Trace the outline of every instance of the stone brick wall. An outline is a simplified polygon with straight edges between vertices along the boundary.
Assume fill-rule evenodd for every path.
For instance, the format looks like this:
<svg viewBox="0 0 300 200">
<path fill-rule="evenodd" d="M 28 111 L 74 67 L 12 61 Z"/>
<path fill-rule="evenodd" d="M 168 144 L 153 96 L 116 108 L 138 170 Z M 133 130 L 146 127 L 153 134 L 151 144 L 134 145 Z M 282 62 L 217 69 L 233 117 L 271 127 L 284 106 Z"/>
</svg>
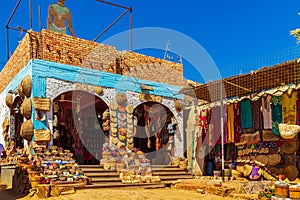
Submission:
<svg viewBox="0 0 300 200">
<path fill-rule="evenodd" d="M 30 59 L 40 59 L 58 63 L 76 66 L 125 75 L 133 76 L 147 80 L 166 83 L 174 85 L 181 85 L 183 77 L 182 72 L 182 65 L 177 63 L 171 62 L 132 52 L 119 52 L 114 47 L 66 35 L 53 32 L 47 30 L 43 30 L 39 33 L 35 32 L 28 32 L 10 59 L 1 72 L 0 76 L 2 81 L 0 88 L 0 92 L 3 91 L 6 86 L 18 72 L 22 68 L 27 64 Z"/>
<path fill-rule="evenodd" d="M 14 77 L 23 67 L 27 65 L 27 64 L 30 59 L 30 39 L 28 34 L 25 35 L 25 36 L 14 52 L 13 54 L 2 70 L 0 74 L 0 92 L 2 92 Z"/>
</svg>

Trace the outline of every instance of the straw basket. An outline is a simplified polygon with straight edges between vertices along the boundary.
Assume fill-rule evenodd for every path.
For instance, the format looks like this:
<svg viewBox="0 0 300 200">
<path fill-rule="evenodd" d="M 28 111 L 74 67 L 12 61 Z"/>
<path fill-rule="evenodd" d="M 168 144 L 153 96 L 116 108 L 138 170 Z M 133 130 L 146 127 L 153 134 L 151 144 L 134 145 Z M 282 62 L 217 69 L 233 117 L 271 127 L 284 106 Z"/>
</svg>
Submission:
<svg viewBox="0 0 300 200">
<path fill-rule="evenodd" d="M 28 120 L 22 124 L 21 127 L 20 134 L 23 138 L 24 139 L 29 140 L 27 141 L 31 141 L 33 134 L 33 125 L 31 120 Z"/>
<path fill-rule="evenodd" d="M 51 139 L 51 135 L 50 130 L 34 130 L 34 137 L 36 142 L 49 142 Z"/>
<path fill-rule="evenodd" d="M 25 97 L 22 91 L 22 87 L 21 83 L 18 85 L 17 92 L 21 98 L 24 98 Z"/>
<path fill-rule="evenodd" d="M 126 105 L 127 99 L 126 95 L 122 92 L 118 92 L 116 95 L 116 100 L 119 105 L 123 105 L 124 107 L 125 103 Z"/>
<path fill-rule="evenodd" d="M 31 99 L 30 98 L 26 98 L 22 104 L 21 106 L 21 110 L 20 110 L 22 115 L 28 120 L 31 119 L 32 107 Z"/>
<path fill-rule="evenodd" d="M 10 108 L 12 107 L 13 101 L 13 94 L 9 92 L 6 97 L 5 101 L 7 106 Z"/>
<path fill-rule="evenodd" d="M 22 81 L 21 84 L 22 88 L 22 92 L 27 98 L 30 97 L 32 88 L 32 81 L 30 76 L 26 76 Z"/>
<path fill-rule="evenodd" d="M 289 196 L 289 185 L 285 184 L 275 184 L 275 196 L 281 198 L 288 198 Z"/>
<path fill-rule="evenodd" d="M 33 98 L 34 106 L 35 110 L 48 111 L 50 111 L 50 107 L 51 101 L 50 103 L 50 98 L 39 98 L 35 97 Z"/>
<path fill-rule="evenodd" d="M 96 86 L 95 92 L 97 95 L 102 96 L 104 93 L 103 88 L 99 86 L 97 88 Z"/>
<path fill-rule="evenodd" d="M 182 110 L 182 105 L 181 100 L 177 100 L 174 102 L 174 106 L 177 112 L 181 112 Z"/>
<path fill-rule="evenodd" d="M 37 188 L 37 184 L 38 185 L 40 181 L 42 181 L 44 177 L 39 175 L 41 174 L 40 173 L 42 172 L 38 171 L 30 171 L 28 172 L 29 178 L 29 179 L 31 183 L 32 188 Z"/>
<path fill-rule="evenodd" d="M 291 188 L 293 187 L 289 188 L 289 197 L 292 199 L 300 199 L 300 188 Z"/>
</svg>

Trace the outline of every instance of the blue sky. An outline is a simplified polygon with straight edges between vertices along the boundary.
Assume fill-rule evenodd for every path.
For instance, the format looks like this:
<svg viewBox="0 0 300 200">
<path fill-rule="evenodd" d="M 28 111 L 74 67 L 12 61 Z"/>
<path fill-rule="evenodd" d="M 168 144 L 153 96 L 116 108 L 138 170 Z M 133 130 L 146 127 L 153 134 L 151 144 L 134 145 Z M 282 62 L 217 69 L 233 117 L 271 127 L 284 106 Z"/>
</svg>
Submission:
<svg viewBox="0 0 300 200">
<path fill-rule="evenodd" d="M 297 46 L 296 39 L 290 36 L 289 31 L 293 29 L 300 28 L 300 16 L 296 13 L 300 12 L 300 6 L 299 1 L 293 0 L 286 1 L 278 0 L 232 0 L 228 1 L 220 0 L 212 0 L 208 1 L 200 0 L 187 0 L 183 1 L 175 0 L 171 1 L 153 0 L 110 0 L 116 3 L 133 7 L 133 28 L 150 27 L 159 27 L 166 28 L 177 31 L 186 35 L 198 42 L 207 52 L 216 64 L 221 73 L 222 77 L 227 77 L 241 73 L 247 73 L 251 70 L 255 70 L 263 66 L 255 66 L 233 65 L 236 63 L 263 56 L 270 53 Z M 122 9 L 116 8 L 91 0 L 66 0 L 66 6 L 72 10 L 73 27 L 76 35 L 81 38 L 88 39 L 93 39 L 124 11 Z M 0 4 L 1 8 L 0 21 L 0 65 L 2 68 L 6 60 L 6 55 L 5 24 L 9 16 L 18 0 L 1 0 Z M 21 26 L 28 30 L 29 27 L 29 8 L 28 4 L 29 0 L 22 0 L 20 7 L 11 22 L 11 27 Z M 33 30 L 39 30 L 38 15 L 38 5 L 40 5 L 42 10 L 42 18 L 43 28 L 46 28 L 46 23 L 48 4 L 57 2 L 54 0 L 32 0 L 34 16 L 33 17 Z M 100 42 L 120 32 L 128 30 L 129 26 L 129 14 L 122 19 L 97 42 Z M 185 78 L 203 82 L 203 81 L 190 64 L 184 60 L 184 74 Z M 16 32 L 11 32 L 10 37 L 10 48 L 14 49 L 23 35 Z M 163 51 L 153 51 L 145 50 L 144 52 L 148 54 L 152 54 L 158 57 L 163 57 Z M 170 41 L 170 49 L 172 52 L 172 46 L 176 45 L 177 41 Z M 165 43 L 160 47 L 165 49 Z M 267 61 L 272 62 L 272 56 Z M 198 67 L 208 67 L 206 66 L 195 66 Z"/>
</svg>

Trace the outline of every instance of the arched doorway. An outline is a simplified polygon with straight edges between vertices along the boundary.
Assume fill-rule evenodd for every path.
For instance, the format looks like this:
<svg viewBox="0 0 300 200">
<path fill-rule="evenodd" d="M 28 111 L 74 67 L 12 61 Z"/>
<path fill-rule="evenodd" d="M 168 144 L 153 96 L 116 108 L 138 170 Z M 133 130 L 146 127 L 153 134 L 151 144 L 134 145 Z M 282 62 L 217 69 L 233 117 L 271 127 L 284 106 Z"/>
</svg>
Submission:
<svg viewBox="0 0 300 200">
<path fill-rule="evenodd" d="M 109 134 L 107 131 L 103 131 L 102 126 L 102 114 L 108 109 L 108 105 L 100 98 L 94 95 L 84 91 L 71 91 L 65 92 L 56 97 L 53 101 L 53 145 L 67 149 L 69 149 L 74 155 L 74 157 L 79 164 L 98 164 L 102 154 L 102 146 L 106 141 Z"/>
<path fill-rule="evenodd" d="M 169 108 L 159 103 L 155 102 L 146 102 L 137 106 L 134 111 L 134 117 L 136 125 L 136 128 L 134 136 L 134 144 L 135 148 L 143 152 L 148 154 L 148 158 L 151 159 L 152 164 L 168 164 L 170 157 L 174 155 L 174 135 L 178 130 L 176 121 L 174 115 Z"/>
</svg>

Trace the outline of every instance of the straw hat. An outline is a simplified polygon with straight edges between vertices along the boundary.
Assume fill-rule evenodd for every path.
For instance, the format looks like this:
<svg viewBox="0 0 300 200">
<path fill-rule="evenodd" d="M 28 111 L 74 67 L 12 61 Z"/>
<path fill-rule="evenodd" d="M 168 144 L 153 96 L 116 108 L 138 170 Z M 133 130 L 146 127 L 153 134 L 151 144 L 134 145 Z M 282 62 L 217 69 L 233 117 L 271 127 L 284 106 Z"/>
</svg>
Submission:
<svg viewBox="0 0 300 200">
<path fill-rule="evenodd" d="M 244 164 L 242 165 L 237 165 L 237 171 L 241 172 L 242 174 L 243 172 L 243 176 L 246 177 L 247 177 L 251 174 L 252 170 L 252 166 L 248 164 Z"/>
<path fill-rule="evenodd" d="M 126 111 L 128 114 L 132 114 L 134 109 L 133 110 L 133 106 L 130 104 L 126 106 Z"/>
<path fill-rule="evenodd" d="M 118 147 L 121 148 L 119 147 L 124 147 L 125 145 L 125 143 L 119 141 L 117 144 Z"/>
<path fill-rule="evenodd" d="M 248 148 L 245 150 L 245 154 L 248 154 L 252 153 L 252 149 L 250 148 Z"/>
<path fill-rule="evenodd" d="M 298 176 L 298 172 L 299 174 L 297 167 L 295 166 L 288 166 L 284 168 L 283 174 L 285 174 L 287 178 L 291 181 L 294 181 Z"/>
<path fill-rule="evenodd" d="M 111 123 L 112 128 L 117 128 L 117 123 Z"/>
<path fill-rule="evenodd" d="M 296 125 L 286 124 L 280 123 L 278 126 L 281 137 L 285 139 L 293 139 L 300 131 L 300 126 Z"/>
<path fill-rule="evenodd" d="M 265 155 L 259 155 L 255 157 L 254 160 L 257 165 L 262 166 L 266 166 L 268 164 L 269 160 L 267 156 Z"/>
<path fill-rule="evenodd" d="M 133 119 L 133 114 L 128 114 L 127 112 L 127 118 L 129 119 Z"/>
<path fill-rule="evenodd" d="M 132 129 L 128 129 L 128 127 L 126 131 L 128 136 L 128 134 L 132 135 L 133 134 L 133 130 Z M 132 136 L 131 135 L 131 137 L 132 137 Z"/>
<path fill-rule="evenodd" d="M 270 173 L 270 174 L 278 176 L 278 175 L 283 173 L 284 168 L 280 168 L 275 166 L 270 166 L 272 167 L 268 167 L 268 169 Z"/>
<path fill-rule="evenodd" d="M 111 129 L 112 133 L 117 133 L 117 128 L 114 127 Z"/>
<path fill-rule="evenodd" d="M 131 137 L 132 138 L 128 138 L 128 141 L 127 139 L 128 143 L 133 143 L 133 138 Z"/>
<path fill-rule="evenodd" d="M 134 148 L 134 143 L 129 143 L 128 142 L 127 147 L 130 149 Z"/>
<path fill-rule="evenodd" d="M 112 143 L 116 145 L 117 145 L 117 144 L 119 141 L 117 137 L 113 137 L 112 139 Z"/>
<path fill-rule="evenodd" d="M 127 125 L 127 129 L 133 130 L 133 124 L 132 123 Z"/>
<path fill-rule="evenodd" d="M 53 150 L 57 150 L 58 148 L 58 147 L 53 145 L 53 146 L 50 147 L 52 151 Z"/>
<path fill-rule="evenodd" d="M 156 96 L 155 100 L 157 103 L 161 103 L 163 98 L 160 96 Z"/>
<path fill-rule="evenodd" d="M 132 133 L 129 133 L 127 129 L 127 136 L 126 134 L 127 138 L 132 138 Z"/>
<path fill-rule="evenodd" d="M 126 95 L 122 92 L 118 92 L 116 95 L 116 100 L 119 105 L 123 105 L 123 106 L 127 103 L 127 99 Z"/>
<path fill-rule="evenodd" d="M 131 118 L 127 118 L 127 124 L 133 124 L 133 119 Z"/>
<path fill-rule="evenodd" d="M 110 115 L 115 118 L 117 115 L 116 111 L 112 111 L 111 110 Z"/>
<path fill-rule="evenodd" d="M 114 100 L 113 99 L 110 103 L 110 109 L 114 111 L 117 110 L 118 106 L 117 102 Z"/>
<path fill-rule="evenodd" d="M 284 142 L 282 146 L 280 148 L 281 152 L 285 153 L 286 154 L 292 154 L 296 152 L 298 150 L 299 146 L 299 141 L 297 140 L 289 142 Z"/>
<path fill-rule="evenodd" d="M 297 162 L 297 156 L 295 155 L 284 155 L 284 158 L 286 166 L 296 166 Z"/>
<path fill-rule="evenodd" d="M 110 119 L 112 123 L 117 123 L 117 118 L 113 117 L 110 118 Z"/>
<path fill-rule="evenodd" d="M 262 133 L 262 138 L 263 142 L 268 142 L 279 141 L 280 139 L 280 137 L 279 136 L 272 133 L 272 130 L 263 130 Z"/>
<path fill-rule="evenodd" d="M 273 166 L 274 166 L 280 163 L 281 159 L 281 158 L 280 154 L 271 154 L 273 155 L 268 155 L 268 165 Z"/>
</svg>

